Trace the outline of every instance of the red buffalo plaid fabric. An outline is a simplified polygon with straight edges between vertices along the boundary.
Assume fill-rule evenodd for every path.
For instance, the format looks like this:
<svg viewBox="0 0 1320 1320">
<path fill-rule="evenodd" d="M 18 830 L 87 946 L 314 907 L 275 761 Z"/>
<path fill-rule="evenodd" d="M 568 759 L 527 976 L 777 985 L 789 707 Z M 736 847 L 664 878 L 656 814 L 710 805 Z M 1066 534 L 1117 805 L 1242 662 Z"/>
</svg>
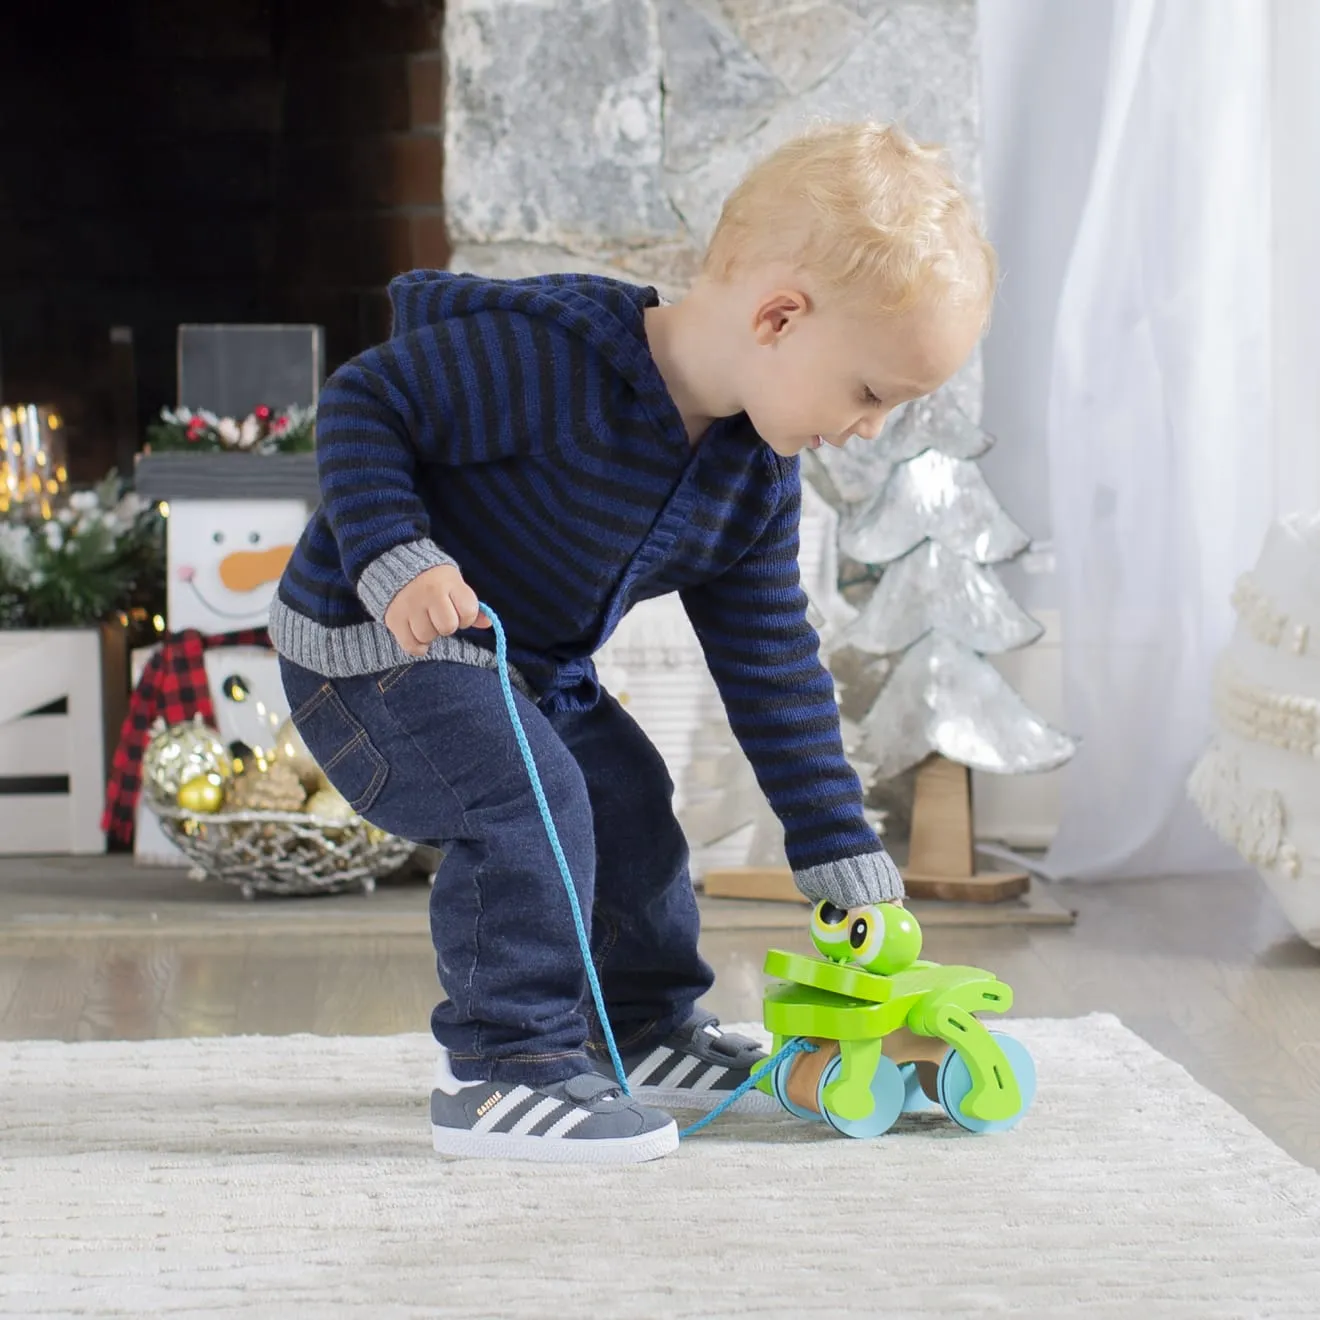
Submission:
<svg viewBox="0 0 1320 1320">
<path fill-rule="evenodd" d="M 248 629 L 209 637 L 194 629 L 167 636 L 150 659 L 132 697 L 112 764 L 101 827 L 109 839 L 130 845 L 134 835 L 136 805 L 140 791 L 142 758 L 158 716 L 168 724 L 189 720 L 199 714 L 207 724 L 214 724 L 215 715 L 204 666 L 204 652 L 218 647 L 244 645 L 271 646 L 266 629 Z"/>
</svg>

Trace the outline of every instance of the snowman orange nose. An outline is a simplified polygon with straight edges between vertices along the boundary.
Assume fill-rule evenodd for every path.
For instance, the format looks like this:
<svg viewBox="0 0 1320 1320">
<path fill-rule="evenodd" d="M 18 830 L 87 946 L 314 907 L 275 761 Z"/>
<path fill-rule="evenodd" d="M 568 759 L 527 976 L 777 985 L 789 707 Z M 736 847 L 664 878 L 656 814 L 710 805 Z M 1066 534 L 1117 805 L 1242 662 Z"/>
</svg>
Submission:
<svg viewBox="0 0 1320 1320">
<path fill-rule="evenodd" d="M 283 545 L 260 551 L 237 551 L 226 556 L 219 565 L 219 575 L 222 583 L 229 591 L 246 592 L 279 579 L 293 551 L 293 545 Z"/>
</svg>

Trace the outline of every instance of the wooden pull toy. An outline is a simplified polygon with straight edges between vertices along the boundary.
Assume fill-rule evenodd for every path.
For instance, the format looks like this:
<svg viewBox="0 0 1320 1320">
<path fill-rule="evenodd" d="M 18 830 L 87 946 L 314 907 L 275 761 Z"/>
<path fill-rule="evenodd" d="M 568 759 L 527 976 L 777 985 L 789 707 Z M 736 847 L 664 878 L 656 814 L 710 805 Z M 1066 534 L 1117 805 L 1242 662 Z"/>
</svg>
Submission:
<svg viewBox="0 0 1320 1320">
<path fill-rule="evenodd" d="M 790 1055 L 766 1071 L 756 1084 L 791 1113 L 810 1121 L 823 1121 L 845 1136 L 875 1137 L 889 1130 L 902 1113 L 942 1109 L 958 1126 L 975 1133 L 1005 1130 L 1017 1124 L 1035 1096 L 1036 1071 L 1028 1051 L 1014 1038 L 985 1028 L 975 1014 L 1009 1010 L 1013 991 L 987 970 L 921 961 L 922 933 L 913 914 L 891 903 L 844 910 L 823 901 L 812 910 L 811 933 L 819 958 L 770 949 L 763 970 L 780 981 L 764 997 L 764 1024 L 774 1037 L 773 1054 L 797 1038 L 815 1048 Z"/>
</svg>

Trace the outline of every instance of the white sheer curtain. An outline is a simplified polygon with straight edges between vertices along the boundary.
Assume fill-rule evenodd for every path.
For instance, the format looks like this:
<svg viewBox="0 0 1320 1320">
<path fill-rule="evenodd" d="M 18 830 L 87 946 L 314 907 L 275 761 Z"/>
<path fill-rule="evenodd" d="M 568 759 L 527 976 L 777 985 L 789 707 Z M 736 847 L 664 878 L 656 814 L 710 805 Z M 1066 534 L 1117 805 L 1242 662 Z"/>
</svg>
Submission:
<svg viewBox="0 0 1320 1320">
<path fill-rule="evenodd" d="M 1063 818 L 1046 866 L 1052 873 L 1085 878 L 1194 872 L 1241 864 L 1203 827 L 1185 798 L 1185 779 L 1210 730 L 1210 668 L 1232 625 L 1228 595 L 1237 574 L 1253 561 L 1276 503 L 1279 462 L 1271 418 L 1271 284 L 1270 5 L 1251 0 L 1117 0 L 1101 122 L 1088 196 L 1069 261 L 1056 321 L 1048 424 L 1052 526 L 1058 566 L 1069 724 L 1085 741 L 1063 784 Z M 1294 163 L 1314 178 L 1315 156 L 1310 153 Z"/>
<path fill-rule="evenodd" d="M 1272 0 L 1271 83 L 1273 190 L 1273 393 L 1276 501 L 1281 511 L 1320 511 L 1320 305 L 1320 261 L 1316 258 L 1320 229 L 1320 5 L 1316 0 Z"/>
</svg>

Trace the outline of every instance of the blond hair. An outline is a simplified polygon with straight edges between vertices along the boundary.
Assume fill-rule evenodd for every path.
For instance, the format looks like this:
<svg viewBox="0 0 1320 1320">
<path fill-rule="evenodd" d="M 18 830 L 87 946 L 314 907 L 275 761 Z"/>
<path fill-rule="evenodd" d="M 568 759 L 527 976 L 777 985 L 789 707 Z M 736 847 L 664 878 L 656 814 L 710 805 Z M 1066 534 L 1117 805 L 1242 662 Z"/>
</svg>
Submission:
<svg viewBox="0 0 1320 1320">
<path fill-rule="evenodd" d="M 715 280 L 726 280 L 751 266 L 776 261 L 792 263 L 850 297 L 861 295 L 873 309 L 900 314 L 929 295 L 981 307 L 987 315 L 996 280 L 997 261 L 973 210 L 937 147 L 918 144 L 899 127 L 872 123 L 827 124 L 785 143 L 754 167 L 727 198 L 706 254 L 703 271 Z"/>
</svg>

